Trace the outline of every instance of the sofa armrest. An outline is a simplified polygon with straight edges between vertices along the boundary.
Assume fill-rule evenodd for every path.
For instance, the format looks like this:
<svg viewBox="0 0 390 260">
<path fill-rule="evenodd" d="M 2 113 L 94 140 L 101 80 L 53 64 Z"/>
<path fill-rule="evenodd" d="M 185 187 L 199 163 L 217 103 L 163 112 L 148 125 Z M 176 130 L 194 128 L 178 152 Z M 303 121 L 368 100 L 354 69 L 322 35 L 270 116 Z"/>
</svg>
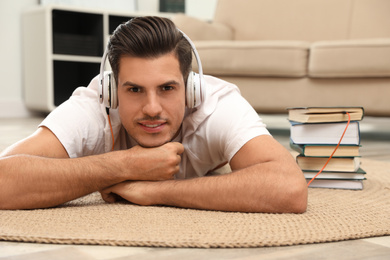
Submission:
<svg viewBox="0 0 390 260">
<path fill-rule="evenodd" d="M 194 41 L 213 40 L 233 40 L 233 33 L 232 29 L 220 23 L 208 22 L 192 17 L 182 14 L 178 14 L 174 16 L 173 15 L 172 20 L 176 26 L 186 34 Z"/>
<path fill-rule="evenodd" d="M 323 78 L 337 78 L 360 77 L 390 77 L 390 38 L 383 39 L 370 39 L 354 40 L 332 41 L 325 41 L 313 43 L 310 50 L 309 71 L 310 77 Z"/>
</svg>

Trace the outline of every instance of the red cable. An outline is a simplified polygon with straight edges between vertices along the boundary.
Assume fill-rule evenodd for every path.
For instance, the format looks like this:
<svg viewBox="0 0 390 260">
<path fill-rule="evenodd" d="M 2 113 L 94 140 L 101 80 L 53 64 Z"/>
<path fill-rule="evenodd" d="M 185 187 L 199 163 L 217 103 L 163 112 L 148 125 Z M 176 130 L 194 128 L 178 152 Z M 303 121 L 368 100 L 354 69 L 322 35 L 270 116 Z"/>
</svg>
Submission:
<svg viewBox="0 0 390 260">
<path fill-rule="evenodd" d="M 323 171 L 333 156 L 340 145 L 341 142 L 349 126 L 351 118 L 349 113 L 347 111 L 346 113 L 348 116 L 348 121 L 343 133 L 337 145 L 332 153 L 323 167 L 308 183 L 307 185 L 309 186 L 314 179 Z"/>
</svg>

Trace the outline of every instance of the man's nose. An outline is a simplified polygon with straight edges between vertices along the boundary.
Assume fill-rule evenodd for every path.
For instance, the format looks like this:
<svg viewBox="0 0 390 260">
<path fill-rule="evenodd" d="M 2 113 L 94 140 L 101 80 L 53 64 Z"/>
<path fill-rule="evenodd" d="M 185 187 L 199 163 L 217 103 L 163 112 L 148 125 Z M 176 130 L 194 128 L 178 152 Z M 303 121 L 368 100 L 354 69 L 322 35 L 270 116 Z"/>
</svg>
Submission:
<svg viewBox="0 0 390 260">
<path fill-rule="evenodd" d="M 147 96 L 145 103 L 143 107 L 143 113 L 147 115 L 152 117 L 160 115 L 160 114 L 162 111 L 162 107 L 160 103 L 160 100 L 157 94 L 153 93 L 148 95 Z"/>
</svg>

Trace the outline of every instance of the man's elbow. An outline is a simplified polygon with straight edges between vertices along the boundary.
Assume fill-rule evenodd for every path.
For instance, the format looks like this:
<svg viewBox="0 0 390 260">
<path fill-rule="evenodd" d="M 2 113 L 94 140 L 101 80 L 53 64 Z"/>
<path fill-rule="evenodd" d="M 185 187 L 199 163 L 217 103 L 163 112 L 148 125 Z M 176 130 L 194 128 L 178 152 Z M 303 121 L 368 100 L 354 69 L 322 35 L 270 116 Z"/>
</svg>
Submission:
<svg viewBox="0 0 390 260">
<path fill-rule="evenodd" d="M 295 182 L 293 185 L 291 182 L 289 186 L 281 185 L 275 188 L 272 197 L 268 197 L 265 208 L 263 203 L 253 203 L 257 206 L 251 209 L 250 212 L 267 213 L 275 213 L 284 214 L 282 213 L 300 214 L 305 213 L 307 209 L 308 199 L 308 190 L 307 185 L 305 180 L 302 182 Z M 263 201 L 261 197 L 257 197 L 256 199 L 258 202 Z M 264 194 L 259 194 L 259 196 L 264 196 Z"/>
<path fill-rule="evenodd" d="M 286 194 L 283 213 L 284 212 L 289 213 L 296 213 L 298 214 L 306 212 L 307 208 L 308 198 L 308 190 L 307 186 L 306 181 L 302 181 L 304 182 L 299 182 L 289 188 Z"/>
</svg>

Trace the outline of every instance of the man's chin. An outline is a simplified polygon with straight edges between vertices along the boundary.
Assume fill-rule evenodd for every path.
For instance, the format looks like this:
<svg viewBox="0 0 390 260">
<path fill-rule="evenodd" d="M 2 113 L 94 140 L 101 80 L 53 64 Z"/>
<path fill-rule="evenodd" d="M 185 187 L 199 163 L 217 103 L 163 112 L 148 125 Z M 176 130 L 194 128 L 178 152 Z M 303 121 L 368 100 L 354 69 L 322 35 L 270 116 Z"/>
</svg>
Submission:
<svg viewBox="0 0 390 260">
<path fill-rule="evenodd" d="M 141 147 L 148 148 L 153 148 L 161 146 L 169 142 L 170 141 L 152 141 L 150 142 L 138 142 L 138 143 Z"/>
</svg>

